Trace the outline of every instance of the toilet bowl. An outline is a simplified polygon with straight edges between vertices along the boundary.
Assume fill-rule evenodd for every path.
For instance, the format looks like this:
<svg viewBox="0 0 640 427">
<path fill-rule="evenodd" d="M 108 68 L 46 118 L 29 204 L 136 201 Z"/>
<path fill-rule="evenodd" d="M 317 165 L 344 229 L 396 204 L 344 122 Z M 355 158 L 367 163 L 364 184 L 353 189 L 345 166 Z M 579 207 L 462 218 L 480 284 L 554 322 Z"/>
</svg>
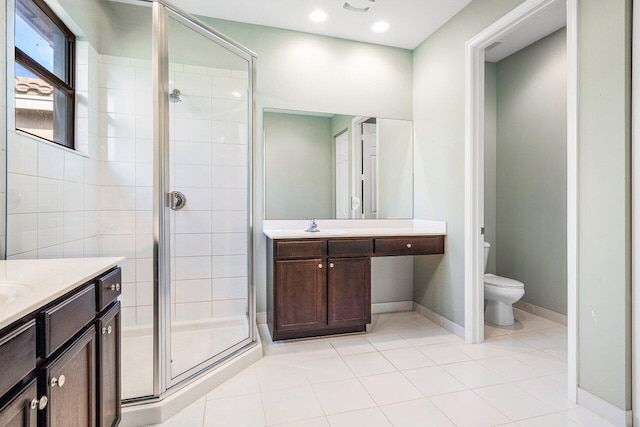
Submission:
<svg viewBox="0 0 640 427">
<path fill-rule="evenodd" d="M 515 280 L 488 273 L 484 274 L 484 297 L 487 302 L 485 310 L 485 321 L 500 326 L 509 326 L 515 323 L 512 305 L 523 297 L 525 292 L 523 283 Z M 485 267 L 485 272 L 488 259 L 490 244 L 486 242 L 484 243 Z"/>
</svg>

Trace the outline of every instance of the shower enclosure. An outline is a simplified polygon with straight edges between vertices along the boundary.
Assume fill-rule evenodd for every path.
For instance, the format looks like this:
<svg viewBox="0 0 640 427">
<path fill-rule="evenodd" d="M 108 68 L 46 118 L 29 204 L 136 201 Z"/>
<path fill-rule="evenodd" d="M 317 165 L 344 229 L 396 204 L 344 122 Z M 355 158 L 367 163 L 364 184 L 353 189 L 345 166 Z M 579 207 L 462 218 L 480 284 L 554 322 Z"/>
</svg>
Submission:
<svg viewBox="0 0 640 427">
<path fill-rule="evenodd" d="M 154 347 L 154 396 L 159 394 L 223 360 L 254 342 L 254 304 L 252 280 L 251 187 L 251 145 L 253 113 L 253 86 L 255 67 L 255 54 L 177 9 L 161 1 L 153 1 L 154 161 L 154 302 L 157 308 L 154 324 L 156 340 Z"/>
<path fill-rule="evenodd" d="M 14 28 L 23 18 L 15 0 L 6 0 L 6 50 L 7 112 L 7 259 L 122 256 L 122 399 L 133 404 L 158 400 L 238 354 L 251 349 L 255 343 L 255 308 L 252 272 L 252 166 L 255 54 L 163 0 L 58 0 L 56 12 L 75 33 L 75 146 L 69 149 L 16 129 L 15 118 L 36 96 L 40 106 L 51 102 L 47 94 L 22 93 L 15 83 L 19 76 L 45 88 L 47 83 L 25 73 L 15 61 Z"/>
</svg>

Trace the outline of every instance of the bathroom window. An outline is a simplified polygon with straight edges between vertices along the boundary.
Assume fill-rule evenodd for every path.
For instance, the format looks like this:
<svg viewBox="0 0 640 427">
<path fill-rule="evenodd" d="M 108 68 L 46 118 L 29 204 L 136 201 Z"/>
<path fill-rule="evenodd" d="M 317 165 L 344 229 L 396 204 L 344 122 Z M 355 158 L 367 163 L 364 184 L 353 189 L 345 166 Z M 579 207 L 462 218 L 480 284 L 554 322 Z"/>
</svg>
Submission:
<svg viewBox="0 0 640 427">
<path fill-rule="evenodd" d="M 42 0 L 16 0 L 15 9 L 15 123 L 16 129 L 70 148 L 74 149 L 74 123 L 75 93 L 74 86 L 75 36 Z"/>
</svg>

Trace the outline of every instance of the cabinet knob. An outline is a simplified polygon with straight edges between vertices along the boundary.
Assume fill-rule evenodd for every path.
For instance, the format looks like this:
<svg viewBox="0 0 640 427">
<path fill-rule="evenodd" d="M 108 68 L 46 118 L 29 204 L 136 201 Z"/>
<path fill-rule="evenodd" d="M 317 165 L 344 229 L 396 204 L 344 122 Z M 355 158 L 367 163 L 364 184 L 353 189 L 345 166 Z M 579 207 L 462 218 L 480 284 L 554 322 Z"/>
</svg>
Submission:
<svg viewBox="0 0 640 427">
<path fill-rule="evenodd" d="M 112 326 L 107 326 L 109 327 L 103 327 L 102 330 L 102 334 L 111 334 L 113 330 Z"/>
<path fill-rule="evenodd" d="M 30 404 L 30 408 L 33 409 L 37 409 L 42 410 L 46 407 L 48 403 L 48 399 L 47 396 L 43 396 L 39 399 L 33 399 Z"/>
<path fill-rule="evenodd" d="M 318 268 L 321 269 L 323 268 L 323 266 L 320 262 L 320 264 L 318 264 Z"/>
<path fill-rule="evenodd" d="M 53 377 L 51 380 L 51 387 L 59 386 L 61 389 L 65 383 L 66 379 L 67 378 L 63 375 L 61 375 L 57 378 Z"/>
<path fill-rule="evenodd" d="M 411 243 L 407 243 L 406 246 L 406 247 L 410 249 L 412 246 L 412 244 Z"/>
<path fill-rule="evenodd" d="M 334 268 L 334 264 L 332 263 L 329 264 L 330 268 Z"/>
<path fill-rule="evenodd" d="M 120 291 L 120 283 L 112 285 L 106 287 L 107 290 L 116 291 Z"/>
</svg>

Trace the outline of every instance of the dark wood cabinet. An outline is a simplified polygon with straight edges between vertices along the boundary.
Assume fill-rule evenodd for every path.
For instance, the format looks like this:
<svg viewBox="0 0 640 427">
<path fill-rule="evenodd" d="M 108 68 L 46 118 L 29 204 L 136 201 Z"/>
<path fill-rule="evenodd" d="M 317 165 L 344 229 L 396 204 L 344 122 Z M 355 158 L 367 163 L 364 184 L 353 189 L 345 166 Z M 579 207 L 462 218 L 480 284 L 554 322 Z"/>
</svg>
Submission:
<svg viewBox="0 0 640 427">
<path fill-rule="evenodd" d="M 280 331 L 293 331 L 319 328 L 326 323 L 326 311 L 324 270 L 323 261 L 320 257 L 307 260 L 291 260 L 277 261 L 275 266 L 277 287 L 275 294 L 278 307 L 282 307 L 277 312 L 275 321 Z"/>
<path fill-rule="evenodd" d="M 121 418 L 121 386 L 120 382 L 121 372 L 121 342 L 120 338 L 121 328 L 121 316 L 120 303 L 116 302 L 106 313 L 99 318 L 96 323 L 97 341 L 97 391 L 97 427 L 110 427 L 118 425 Z"/>
<path fill-rule="evenodd" d="M 46 419 L 43 425 L 50 426 L 95 426 L 95 374 L 96 370 L 95 359 L 95 330 L 91 326 L 64 351 L 41 369 L 39 378 L 43 394 L 48 396 L 49 403 L 45 409 L 45 415 Z"/>
<path fill-rule="evenodd" d="M 329 259 L 329 264 L 327 285 L 328 293 L 328 326 L 346 326 L 367 324 L 371 322 L 370 269 L 370 258 L 366 257 L 344 258 Z"/>
<path fill-rule="evenodd" d="M 117 426 L 121 420 L 120 303 L 116 300 L 120 290 L 120 269 L 116 267 L 80 286 L 23 318 L 0 330 L 0 427 L 10 426 L 69 427 Z M 105 290 L 100 297 L 96 292 L 96 286 L 103 286 Z M 119 288 L 114 292 L 110 290 L 112 286 Z"/>
<path fill-rule="evenodd" d="M 13 427 L 37 427 L 37 413 L 39 410 L 39 406 L 47 405 L 46 398 L 42 405 L 40 405 L 37 392 L 37 384 L 36 379 L 32 381 L 16 393 L 12 399 L 6 404 L 0 408 L 0 426 Z"/>
<path fill-rule="evenodd" d="M 285 239 L 267 239 L 267 323 L 273 340 L 278 340 L 354 332 L 363 332 L 371 321 L 371 257 L 383 256 L 429 255 L 444 253 L 444 235 L 404 236 Z"/>
</svg>

